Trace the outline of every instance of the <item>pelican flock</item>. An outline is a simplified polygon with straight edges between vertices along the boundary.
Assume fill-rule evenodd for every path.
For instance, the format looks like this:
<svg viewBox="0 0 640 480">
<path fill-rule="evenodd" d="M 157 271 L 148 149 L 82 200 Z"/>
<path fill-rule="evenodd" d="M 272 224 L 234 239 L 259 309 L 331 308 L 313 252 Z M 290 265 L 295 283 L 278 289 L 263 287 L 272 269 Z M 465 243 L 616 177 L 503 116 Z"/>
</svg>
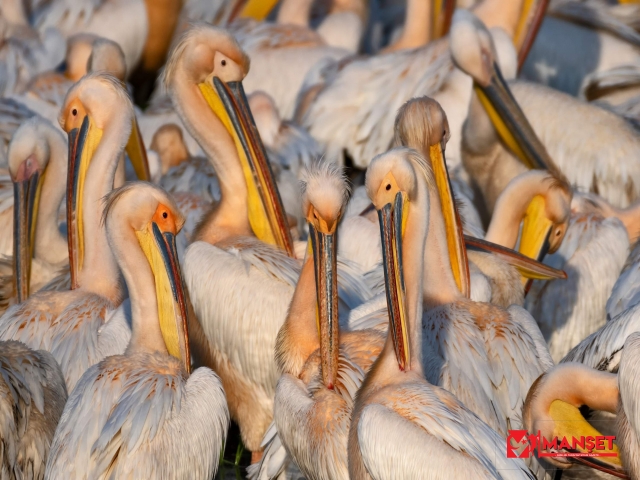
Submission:
<svg viewBox="0 0 640 480">
<path fill-rule="evenodd" d="M 187 479 L 321 480 L 464 479 L 640 479 L 640 35 L 640 2 L 627 0 L 0 0 L 0 480 Z"/>
</svg>

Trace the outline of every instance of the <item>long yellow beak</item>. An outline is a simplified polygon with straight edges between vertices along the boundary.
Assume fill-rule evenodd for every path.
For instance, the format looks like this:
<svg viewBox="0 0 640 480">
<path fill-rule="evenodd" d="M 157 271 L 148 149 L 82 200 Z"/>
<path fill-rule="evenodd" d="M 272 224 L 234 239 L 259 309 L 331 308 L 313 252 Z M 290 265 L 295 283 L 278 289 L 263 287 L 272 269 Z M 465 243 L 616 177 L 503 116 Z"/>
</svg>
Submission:
<svg viewBox="0 0 640 480">
<path fill-rule="evenodd" d="M 550 0 L 525 0 L 522 7 L 520 14 L 514 37 L 514 43 L 518 52 L 518 72 L 521 69 L 534 42 L 546 12 Z"/>
<path fill-rule="evenodd" d="M 554 436 L 560 440 L 566 438 L 571 442 L 573 438 L 579 439 L 589 437 L 596 438 L 605 436 L 587 422 L 581 414 L 579 409 L 572 405 L 560 400 L 554 400 L 550 406 L 549 413 L 554 421 Z M 617 445 L 613 442 L 603 441 L 604 448 L 598 449 L 596 453 L 601 456 L 573 456 L 572 460 L 610 474 L 619 478 L 628 478 L 622 466 Z M 570 452 L 587 454 L 591 453 L 587 445 L 571 445 Z M 550 452 L 539 448 L 538 454 L 540 457 L 549 456 Z"/>
<path fill-rule="evenodd" d="M 67 188 L 67 222 L 71 284 L 71 288 L 75 289 L 79 286 L 78 277 L 83 265 L 84 253 L 83 206 L 83 196 L 86 173 L 92 158 L 100 142 L 103 132 L 95 126 L 88 115 L 83 118 L 80 126 L 73 128 L 68 132 L 69 142 L 69 162 Z"/>
<path fill-rule="evenodd" d="M 131 134 L 127 144 L 125 150 L 128 155 L 137 177 L 142 181 L 151 181 L 151 177 L 146 150 L 138 125 L 137 121 L 134 116 Z"/>
<path fill-rule="evenodd" d="M 69 149 L 69 162 L 67 188 L 67 223 L 71 280 L 71 289 L 78 288 L 78 276 L 83 266 L 84 254 L 83 203 L 84 187 L 88 168 L 102 138 L 103 131 L 94 124 L 88 114 L 77 120 L 68 131 Z M 143 146 L 135 119 L 127 146 L 127 150 L 134 166 L 139 175 L 148 175 L 148 165 L 146 161 L 146 151 Z"/>
<path fill-rule="evenodd" d="M 463 295 L 469 298 L 470 294 L 470 282 L 469 269 L 467 255 L 463 237 L 463 232 L 462 223 L 456 207 L 450 180 L 442 147 L 440 143 L 430 146 L 429 153 L 439 196 L 442 211 L 444 219 L 447 236 L 447 241 L 452 271 L 458 288 Z"/>
<path fill-rule="evenodd" d="M 512 151 L 524 165 L 531 169 L 546 169 L 559 178 L 564 178 L 550 157 L 546 149 L 537 136 L 513 96 L 496 63 L 493 64 L 493 71 L 489 82 L 486 86 L 475 83 L 474 87 L 480 101 L 487 112 L 499 136 L 508 149 Z"/>
<path fill-rule="evenodd" d="M 378 211 L 381 233 L 385 286 L 390 324 L 389 333 L 392 337 L 399 368 L 404 371 L 410 368 L 410 346 L 408 334 L 406 298 L 406 293 L 403 275 L 402 254 L 402 238 L 406 216 L 404 207 L 407 202 L 406 194 L 400 191 L 396 195 L 393 203 L 388 203 Z"/>
<path fill-rule="evenodd" d="M 547 252 L 551 253 L 549 246 L 549 236 L 553 227 L 553 223 L 547 217 L 545 213 L 545 200 L 543 196 L 536 196 L 531 201 L 526 211 L 523 223 L 519 248 L 520 253 L 536 260 L 542 261 Z"/>
<path fill-rule="evenodd" d="M 274 177 L 263 145 L 248 105 L 241 81 L 225 83 L 215 76 L 198 86 L 213 112 L 221 121 L 234 140 L 245 178 L 248 192 L 248 212 L 250 224 L 255 235 L 262 241 L 279 247 L 286 251 L 288 255 L 295 257 L 293 243 L 286 215 Z"/>
<path fill-rule="evenodd" d="M 496 255 L 517 269 L 522 276 L 528 279 L 544 280 L 559 279 L 567 279 L 566 272 L 548 266 L 536 260 L 510 249 L 485 240 L 466 235 L 464 237 L 467 249 L 479 251 Z"/>
<path fill-rule="evenodd" d="M 14 211 L 13 246 L 14 250 L 13 267 L 13 278 L 14 290 L 17 303 L 21 303 L 29 297 L 30 275 L 33 254 L 35 229 L 37 218 L 40 194 L 45 172 L 41 173 L 37 170 L 32 170 L 24 175 L 20 174 L 29 167 L 22 168 L 27 163 L 31 164 L 28 158 L 19 168 L 19 177 L 14 182 Z M 35 160 L 31 161 L 35 164 Z"/>
<path fill-rule="evenodd" d="M 328 389 L 332 389 L 336 386 L 338 368 L 339 346 L 338 296 L 337 275 L 337 240 L 335 234 L 335 224 L 333 232 L 319 232 L 310 222 L 309 231 L 313 253 L 316 284 L 317 306 L 317 317 L 320 342 L 321 367 L 323 383 Z"/>
<path fill-rule="evenodd" d="M 239 16 L 242 18 L 252 18 L 256 20 L 261 21 L 265 19 L 273 9 L 279 0 L 248 0 L 243 7 Z"/>
<path fill-rule="evenodd" d="M 440 38 L 446 35 L 449 31 L 456 2 L 455 0 L 433 0 L 432 30 L 432 40 Z"/>
<path fill-rule="evenodd" d="M 162 232 L 157 222 L 153 221 L 149 225 L 147 229 L 136 233 L 139 242 L 149 262 L 154 276 L 160 326 L 161 331 L 168 353 L 182 361 L 185 370 L 189 373 L 191 368 L 188 329 L 188 313 L 185 289 L 179 265 L 175 239 L 177 232 L 167 231 Z"/>
</svg>

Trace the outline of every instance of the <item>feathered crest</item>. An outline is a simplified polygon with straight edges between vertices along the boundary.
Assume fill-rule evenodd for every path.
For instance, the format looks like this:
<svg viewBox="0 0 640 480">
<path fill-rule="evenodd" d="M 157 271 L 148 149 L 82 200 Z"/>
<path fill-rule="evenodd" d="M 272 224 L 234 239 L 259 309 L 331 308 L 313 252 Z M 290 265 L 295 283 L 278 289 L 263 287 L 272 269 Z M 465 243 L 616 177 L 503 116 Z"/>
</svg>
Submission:
<svg viewBox="0 0 640 480">
<path fill-rule="evenodd" d="M 440 142 L 445 146 L 450 136 L 450 131 L 446 114 L 438 102 L 428 97 L 425 96 L 408 100 L 398 111 L 394 126 L 394 145 L 409 147 L 419 151 L 425 156 L 428 152 L 429 147 Z"/>
<path fill-rule="evenodd" d="M 300 183 L 303 202 L 303 212 L 307 211 L 310 203 L 317 207 L 320 204 L 330 204 L 332 207 L 344 210 L 350 194 L 350 187 L 347 179 L 341 166 L 337 164 L 323 159 L 319 159 L 304 167 L 301 173 L 301 178 Z"/>
</svg>

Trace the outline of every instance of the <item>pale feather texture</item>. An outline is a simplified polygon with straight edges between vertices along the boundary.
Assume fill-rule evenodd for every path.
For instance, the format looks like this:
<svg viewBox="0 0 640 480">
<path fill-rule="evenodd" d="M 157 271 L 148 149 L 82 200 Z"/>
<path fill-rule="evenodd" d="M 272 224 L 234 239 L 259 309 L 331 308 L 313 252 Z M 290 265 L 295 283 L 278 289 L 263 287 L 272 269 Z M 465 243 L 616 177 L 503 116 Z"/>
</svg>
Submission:
<svg viewBox="0 0 640 480">
<path fill-rule="evenodd" d="M 366 468 L 373 479 L 379 480 L 386 479 L 463 478 L 486 479 L 535 479 L 521 460 L 507 459 L 505 440 L 471 412 L 452 395 L 443 389 L 426 383 L 414 381 L 406 383 L 393 389 L 387 388 L 376 394 L 376 400 L 365 406 L 358 421 L 357 430 L 358 441 Z"/>
<path fill-rule="evenodd" d="M 607 319 L 611 319 L 639 303 L 640 303 L 640 242 L 636 242 L 632 249 L 618 278 L 614 286 L 606 305 Z"/>
<path fill-rule="evenodd" d="M 67 392 L 60 368 L 53 357 L 47 351 L 33 351 L 21 343 L 12 341 L 0 341 L 0 479 L 42 479 L 52 439 L 67 398 Z"/>
<path fill-rule="evenodd" d="M 505 436 L 508 428 L 521 428 L 521 410 L 529 388 L 538 376 L 551 366 L 552 362 L 539 330 L 527 312 L 515 305 L 506 310 L 500 309 L 489 304 L 475 303 L 463 304 L 459 302 L 434 308 L 425 312 L 423 316 L 423 365 L 427 380 L 450 391 L 492 428 Z"/>
<path fill-rule="evenodd" d="M 619 398 L 617 423 L 618 431 L 618 444 L 620 448 L 622 462 L 630 478 L 637 478 L 640 473 L 640 365 L 640 333 L 635 332 L 626 339 L 618 375 L 618 381 L 620 394 Z"/>
<path fill-rule="evenodd" d="M 418 49 L 402 51 L 360 59 L 356 58 L 348 62 L 328 64 L 320 73 L 321 80 L 304 85 L 306 90 L 320 89 L 313 102 L 304 113 L 300 123 L 325 147 L 328 158 L 342 158 L 344 148 L 357 167 L 366 168 L 373 157 L 388 150 L 392 146 L 395 116 L 398 109 L 410 98 L 425 95 L 432 96 L 441 89 L 453 67 L 448 50 L 448 42 L 439 41 Z"/>
<path fill-rule="evenodd" d="M 569 277 L 565 280 L 535 281 L 526 299 L 526 307 L 538 323 L 548 344 L 553 361 L 559 361 L 576 345 L 603 325 L 606 319 L 605 306 L 626 259 L 628 254 L 629 242 L 626 230 L 619 220 L 612 218 L 604 219 L 596 214 L 579 214 L 572 217 L 562 245 L 556 253 L 546 257 L 545 263 L 555 268 L 563 269 Z"/>
<path fill-rule="evenodd" d="M 104 479 L 110 478 L 149 479 L 195 479 L 210 480 L 217 470 L 229 423 L 225 394 L 218 377 L 208 368 L 198 368 L 189 377 L 178 360 L 166 354 L 137 353 L 130 355 L 109 357 L 86 372 L 70 396 L 54 438 L 47 468 L 47 478 Z"/>
<path fill-rule="evenodd" d="M 566 176 L 571 184 L 579 190 L 595 192 L 617 207 L 626 207 L 640 196 L 640 134 L 620 116 L 596 106 L 576 99 L 570 96 L 543 86 L 520 81 L 510 83 L 511 90 L 543 144 L 556 164 Z"/>
<path fill-rule="evenodd" d="M 258 450 L 263 435 L 271 421 L 275 388 L 279 375 L 273 356 L 277 334 L 284 321 L 300 271 L 300 264 L 275 248 L 249 237 L 239 237 L 225 250 L 203 242 L 195 242 L 186 250 L 184 264 L 184 277 L 196 315 L 212 349 L 215 353 L 220 364 L 230 365 L 236 376 L 248 385 L 251 396 L 237 405 L 252 419 L 250 425 L 241 425 L 245 445 L 252 450 Z M 357 274 L 357 267 L 340 260 L 338 268 L 339 297 L 343 314 L 371 297 L 372 293 L 366 284 Z M 234 419 L 240 418 L 237 411 L 231 406 L 231 414 Z"/>
<path fill-rule="evenodd" d="M 251 59 L 251 69 L 243 82 L 245 90 L 249 93 L 260 90 L 265 91 L 273 98 L 283 118 L 290 119 L 293 115 L 296 104 L 296 98 L 309 71 L 322 61 L 338 61 L 351 53 L 347 50 L 327 45 L 319 34 L 309 28 L 293 25 L 284 25 L 265 22 L 257 22 L 246 19 L 234 23 L 229 27 Z M 286 81 L 283 72 L 287 72 Z"/>
<path fill-rule="evenodd" d="M 67 292 L 41 292 L 30 297 L 26 302 L 12 307 L 0 318 L 0 339 L 21 341 L 31 348 L 50 351 L 60 365 L 69 391 L 73 389 L 76 383 L 88 368 L 110 355 L 122 354 L 128 345 L 131 333 L 129 324 L 122 307 L 117 309 L 103 297 L 76 290 Z"/>
</svg>

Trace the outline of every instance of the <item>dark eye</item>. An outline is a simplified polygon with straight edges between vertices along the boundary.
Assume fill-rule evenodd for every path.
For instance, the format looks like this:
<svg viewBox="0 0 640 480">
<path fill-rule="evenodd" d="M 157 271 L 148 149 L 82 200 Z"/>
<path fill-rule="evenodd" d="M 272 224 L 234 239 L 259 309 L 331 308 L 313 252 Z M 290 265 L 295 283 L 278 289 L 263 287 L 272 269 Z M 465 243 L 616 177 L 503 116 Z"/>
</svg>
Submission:
<svg viewBox="0 0 640 480">
<path fill-rule="evenodd" d="M 561 234 L 561 230 L 557 230 L 556 232 L 556 236 L 560 236 Z"/>
<path fill-rule="evenodd" d="M 167 212 L 163 212 L 162 217 L 163 215 L 163 217 L 165 220 L 168 216 Z"/>
<path fill-rule="evenodd" d="M 391 188 L 391 185 L 389 184 L 387 184 L 386 189 L 388 192 Z"/>
<path fill-rule="evenodd" d="M 72 115 L 75 116 L 77 115 L 77 109 L 74 108 L 72 111 Z"/>
<path fill-rule="evenodd" d="M 226 66 L 226 60 L 223 59 L 221 62 L 222 67 L 223 66 Z"/>
</svg>

